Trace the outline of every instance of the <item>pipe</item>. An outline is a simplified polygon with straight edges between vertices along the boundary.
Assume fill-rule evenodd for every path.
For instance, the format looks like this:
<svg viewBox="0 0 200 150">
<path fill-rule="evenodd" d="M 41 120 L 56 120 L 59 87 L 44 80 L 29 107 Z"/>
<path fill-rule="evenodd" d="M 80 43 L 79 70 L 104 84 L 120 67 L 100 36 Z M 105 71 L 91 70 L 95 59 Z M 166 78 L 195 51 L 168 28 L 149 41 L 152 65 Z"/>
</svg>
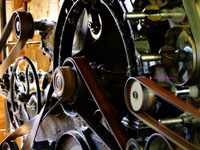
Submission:
<svg viewBox="0 0 200 150">
<path fill-rule="evenodd" d="M 6 24 L 6 0 L 0 0 L 0 30 L 2 34 L 4 28 Z M 5 110 L 4 108 L 5 116 L 5 128 L 6 132 L 10 132 L 10 125 L 7 109 L 7 99 L 4 98 L 4 102 Z M 6 57 L 6 48 L 7 47 L 3 48 L 1 55 L 2 62 Z"/>
<path fill-rule="evenodd" d="M 6 24 L 6 0 L 1 0 L 0 3 L 0 28 L 1 34 L 3 31 L 4 27 Z M 4 48 L 2 52 L 2 62 L 6 57 L 6 48 Z"/>
</svg>

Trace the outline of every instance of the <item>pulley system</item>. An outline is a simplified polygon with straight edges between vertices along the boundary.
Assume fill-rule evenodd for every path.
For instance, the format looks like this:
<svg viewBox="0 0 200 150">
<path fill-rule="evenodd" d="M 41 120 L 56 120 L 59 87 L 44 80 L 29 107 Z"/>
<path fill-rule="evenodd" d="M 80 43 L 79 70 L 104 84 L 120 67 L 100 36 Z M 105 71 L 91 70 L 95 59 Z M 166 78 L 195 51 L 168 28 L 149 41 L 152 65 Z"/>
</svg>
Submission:
<svg viewBox="0 0 200 150">
<path fill-rule="evenodd" d="M 0 150 L 29 150 L 33 149 L 66 150 L 110 150 L 130 150 L 134 149 L 139 150 L 143 149 L 147 150 L 184 149 L 197 150 L 200 146 L 199 130 L 200 116 L 200 96 L 199 79 L 200 69 L 199 32 L 200 26 L 199 1 L 191 0 L 141 0 L 110 1 L 100 0 L 89 1 L 85 0 L 64 0 L 57 23 L 44 20 L 35 21 L 29 12 L 21 11 L 15 11 L 4 30 L 0 40 L 0 52 L 5 48 L 9 36 L 14 28 L 14 32 L 18 40 L 9 54 L 0 66 L 0 84 L 2 93 L 7 96 L 7 112 L 14 131 L 0 143 Z M 53 64 L 49 72 L 37 70 L 33 61 L 26 56 L 16 58 L 28 39 L 32 38 L 36 29 L 41 35 L 43 52 L 48 55 Z M 49 34 L 56 32 L 52 43 L 48 43 Z M 15 139 L 22 136 L 22 144 L 17 146 Z"/>
</svg>

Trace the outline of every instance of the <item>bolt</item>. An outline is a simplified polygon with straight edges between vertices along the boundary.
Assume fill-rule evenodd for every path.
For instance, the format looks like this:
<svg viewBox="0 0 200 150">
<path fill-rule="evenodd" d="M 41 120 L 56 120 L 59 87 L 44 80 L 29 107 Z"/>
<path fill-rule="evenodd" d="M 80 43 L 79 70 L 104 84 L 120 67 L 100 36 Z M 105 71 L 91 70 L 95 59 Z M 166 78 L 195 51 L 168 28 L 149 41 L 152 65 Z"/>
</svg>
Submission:
<svg viewBox="0 0 200 150">
<path fill-rule="evenodd" d="M 135 90 L 132 94 L 133 96 L 133 98 L 137 99 L 138 98 L 138 94 Z"/>
<path fill-rule="evenodd" d="M 20 24 L 18 20 L 16 23 L 16 29 L 19 33 L 20 29 Z"/>
<path fill-rule="evenodd" d="M 56 79 L 56 87 L 59 89 L 61 89 L 62 85 L 60 84 L 62 84 L 62 80 L 60 76 L 57 76 Z"/>
</svg>

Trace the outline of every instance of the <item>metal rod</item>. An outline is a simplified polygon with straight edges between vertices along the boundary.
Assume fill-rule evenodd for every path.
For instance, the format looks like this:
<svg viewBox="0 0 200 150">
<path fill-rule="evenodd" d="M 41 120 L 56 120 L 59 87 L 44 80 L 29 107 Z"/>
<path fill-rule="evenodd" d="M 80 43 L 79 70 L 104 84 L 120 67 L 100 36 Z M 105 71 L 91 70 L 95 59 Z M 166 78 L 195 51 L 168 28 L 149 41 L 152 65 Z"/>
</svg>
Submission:
<svg viewBox="0 0 200 150">
<path fill-rule="evenodd" d="M 1 0 L 0 3 L 0 30 L 2 34 L 4 28 L 6 24 L 6 0 Z M 2 58 L 2 62 L 6 57 L 6 48 L 3 48 L 1 55 L 3 56 L 1 56 Z"/>
<path fill-rule="evenodd" d="M 41 43 L 40 41 L 35 41 L 33 42 L 27 42 L 26 45 L 38 44 L 42 44 Z M 7 43 L 6 46 L 15 45 L 17 44 L 15 43 Z"/>
<path fill-rule="evenodd" d="M 125 13 L 124 15 L 124 19 L 126 20 L 143 19 L 147 18 L 153 21 L 164 20 L 162 21 L 169 19 L 173 19 L 173 20 L 178 22 L 183 21 L 183 20 L 185 17 L 185 13 L 183 9 L 181 8 L 173 8 L 175 9 L 167 10 L 169 9 L 164 9 L 160 11 L 156 12 L 155 11 L 151 13 L 139 12 L 129 13 Z"/>
<path fill-rule="evenodd" d="M 140 54 L 140 59 L 142 62 L 151 61 L 160 61 L 162 57 L 161 55 L 155 54 L 142 54 L 141 56 Z"/>
<path fill-rule="evenodd" d="M 27 0 L 24 0 L 23 5 L 23 9 L 26 11 L 28 11 L 28 4 Z"/>
<path fill-rule="evenodd" d="M 165 125 L 178 124 L 187 123 L 192 124 L 199 123 L 199 120 L 198 119 L 191 116 L 187 116 L 178 118 L 173 118 L 159 119 L 158 121 L 163 124 Z"/>
<path fill-rule="evenodd" d="M 6 0 L 1 0 L 0 3 L 0 30 L 2 34 L 4 28 L 6 24 Z M 4 99 L 4 108 L 5 116 L 4 114 L 5 118 L 5 129 L 0 129 L 0 132 L 10 132 L 10 124 L 8 115 L 7 111 L 6 107 L 7 109 L 7 101 L 8 100 Z M 1 61 L 3 61 L 6 57 L 6 48 L 5 46 L 2 50 L 1 55 Z"/>
<path fill-rule="evenodd" d="M 175 124 L 179 124 L 184 122 L 182 118 L 170 118 L 168 119 L 159 119 L 158 121 L 163 124 L 166 125 Z"/>
<path fill-rule="evenodd" d="M 136 12 L 134 13 L 125 13 L 124 15 L 124 19 L 128 20 L 129 19 L 145 19 L 147 16 L 148 15 L 142 12 L 137 12 L 139 13 Z"/>
<path fill-rule="evenodd" d="M 182 94 L 189 94 L 190 93 L 190 89 L 182 89 L 184 90 L 179 90 L 175 91 L 177 95 Z"/>
</svg>

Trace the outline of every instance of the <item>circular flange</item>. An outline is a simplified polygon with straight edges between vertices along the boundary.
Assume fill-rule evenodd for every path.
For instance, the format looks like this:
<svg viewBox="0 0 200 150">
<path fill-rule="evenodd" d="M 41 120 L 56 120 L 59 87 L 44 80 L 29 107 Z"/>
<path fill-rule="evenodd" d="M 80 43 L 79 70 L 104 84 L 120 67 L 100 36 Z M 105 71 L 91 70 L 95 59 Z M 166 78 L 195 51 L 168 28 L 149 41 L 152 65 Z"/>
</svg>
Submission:
<svg viewBox="0 0 200 150">
<path fill-rule="evenodd" d="M 140 150 L 141 149 L 139 145 L 135 139 L 131 138 L 132 139 L 129 139 L 126 145 L 126 150 Z"/>
<path fill-rule="evenodd" d="M 19 17 L 18 15 L 15 19 L 14 30 L 15 28 L 14 32 L 15 30 L 15 34 L 18 39 L 21 35 L 21 22 Z"/>
<path fill-rule="evenodd" d="M 29 38 L 32 38 L 34 34 L 34 23 L 32 15 L 28 12 L 24 11 L 16 11 L 14 12 L 16 15 L 14 23 L 14 30 L 15 34 L 18 39 L 22 36 L 20 35 L 23 35 L 27 34 L 28 39 Z"/>
<path fill-rule="evenodd" d="M 54 149 L 59 150 L 90 150 L 89 144 L 87 142 L 85 138 L 82 134 L 77 131 L 73 130 L 71 130 L 67 132 L 60 136 L 56 144 L 56 148 Z"/>
<path fill-rule="evenodd" d="M 73 71 L 71 67 L 67 66 L 62 66 L 64 67 L 60 67 L 56 68 L 53 79 L 53 83 L 54 89 L 58 97 L 64 99 L 62 100 L 67 100 L 71 98 L 74 95 L 75 91 L 76 84 L 74 71 Z"/>
<path fill-rule="evenodd" d="M 143 112 L 149 109 L 153 106 L 154 102 L 154 94 L 151 90 L 144 87 L 137 81 L 133 78 L 129 78 L 127 82 L 126 81 L 125 90 L 125 97 L 126 103 L 129 109 L 130 109 L 137 112 Z"/>
<path fill-rule="evenodd" d="M 156 134 L 152 134 L 149 138 L 145 146 L 145 150 L 173 150 L 173 147 L 166 138 L 162 135 L 158 133 L 154 133 Z"/>
<path fill-rule="evenodd" d="M 174 27 L 168 31 L 166 35 L 166 39 L 165 46 L 161 48 L 160 53 L 163 57 L 161 63 L 164 67 L 168 77 L 174 84 L 178 86 L 191 85 L 196 84 L 197 77 L 196 79 L 194 78 L 195 72 L 197 68 L 196 49 L 195 44 L 190 31 L 189 28 L 185 27 Z M 175 57 L 178 56 L 178 58 Z M 174 40 L 171 39 L 176 39 Z"/>
</svg>

